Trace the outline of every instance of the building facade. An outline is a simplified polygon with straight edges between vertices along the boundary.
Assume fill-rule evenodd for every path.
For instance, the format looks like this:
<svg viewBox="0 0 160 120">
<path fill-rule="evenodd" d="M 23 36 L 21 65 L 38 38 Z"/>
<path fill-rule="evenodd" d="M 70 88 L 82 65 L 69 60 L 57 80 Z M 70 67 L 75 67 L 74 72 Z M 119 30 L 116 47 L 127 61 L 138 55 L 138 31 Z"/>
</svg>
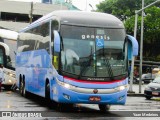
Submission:
<svg viewBox="0 0 160 120">
<path fill-rule="evenodd" d="M 74 7 L 74 10 L 78 10 L 77 8 L 73 6 L 69 3 L 65 3 L 65 0 L 62 4 L 58 4 L 56 1 L 50 0 L 43 0 L 40 2 L 32 3 L 34 2 L 24 2 L 14 1 L 0 0 L 0 28 L 9 29 L 9 30 L 18 31 L 32 22 L 49 13 L 56 10 L 72 10 Z M 44 4 L 46 3 L 53 3 L 51 4 Z M 42 2 L 44 3 L 41 3 Z"/>
</svg>

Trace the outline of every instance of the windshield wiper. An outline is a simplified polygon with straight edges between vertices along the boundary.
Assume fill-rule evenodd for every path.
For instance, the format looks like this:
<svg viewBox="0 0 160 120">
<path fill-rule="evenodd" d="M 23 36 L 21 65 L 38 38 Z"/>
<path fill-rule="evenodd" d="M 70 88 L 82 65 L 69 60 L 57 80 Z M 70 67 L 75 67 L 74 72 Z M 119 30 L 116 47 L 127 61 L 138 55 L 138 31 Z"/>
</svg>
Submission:
<svg viewBox="0 0 160 120">
<path fill-rule="evenodd" d="M 89 60 L 84 62 L 83 61 L 81 65 L 82 67 L 82 68 L 80 72 L 79 78 L 80 80 L 82 76 L 86 71 L 88 67 L 89 65 L 90 67 L 91 62 L 91 58 L 89 58 Z"/>
<path fill-rule="evenodd" d="M 105 62 L 108 68 L 108 73 L 110 78 L 113 79 L 114 79 L 113 75 L 113 71 L 111 67 L 111 64 L 110 64 L 108 59 L 106 57 Z"/>
</svg>

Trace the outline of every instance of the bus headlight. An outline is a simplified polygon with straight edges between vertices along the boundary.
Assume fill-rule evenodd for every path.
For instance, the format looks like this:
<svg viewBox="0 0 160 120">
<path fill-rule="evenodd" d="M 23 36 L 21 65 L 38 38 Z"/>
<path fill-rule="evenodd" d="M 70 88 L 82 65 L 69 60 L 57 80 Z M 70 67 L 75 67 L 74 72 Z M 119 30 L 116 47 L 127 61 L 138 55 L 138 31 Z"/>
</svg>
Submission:
<svg viewBox="0 0 160 120">
<path fill-rule="evenodd" d="M 65 83 L 64 86 L 65 88 L 70 89 L 71 87 L 71 85 Z"/>
<path fill-rule="evenodd" d="M 68 89 L 74 89 L 76 87 L 74 86 L 69 84 L 58 80 L 57 78 L 56 80 L 59 85 L 64 87 Z"/>
<path fill-rule="evenodd" d="M 121 91 L 127 88 L 127 86 L 120 86 L 116 88 L 118 89 L 116 90 Z"/>
<path fill-rule="evenodd" d="M 125 89 L 125 86 L 120 86 L 119 89 L 121 91 Z"/>
</svg>

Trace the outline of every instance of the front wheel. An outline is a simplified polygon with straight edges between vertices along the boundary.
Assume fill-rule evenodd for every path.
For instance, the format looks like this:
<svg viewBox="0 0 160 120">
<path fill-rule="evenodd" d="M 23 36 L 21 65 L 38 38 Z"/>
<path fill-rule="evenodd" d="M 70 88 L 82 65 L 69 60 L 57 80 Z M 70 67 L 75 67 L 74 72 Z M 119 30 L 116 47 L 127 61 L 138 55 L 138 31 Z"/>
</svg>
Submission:
<svg viewBox="0 0 160 120">
<path fill-rule="evenodd" d="M 110 109 L 110 105 L 106 104 L 108 105 L 104 104 L 100 104 L 98 105 L 100 110 L 100 111 L 105 112 L 109 111 Z"/>
<path fill-rule="evenodd" d="M 58 103 L 58 106 L 57 107 L 60 112 L 72 111 L 73 109 L 73 104 L 71 103 Z"/>
<path fill-rule="evenodd" d="M 149 100 L 153 97 L 150 96 L 145 96 L 147 100 Z"/>
</svg>

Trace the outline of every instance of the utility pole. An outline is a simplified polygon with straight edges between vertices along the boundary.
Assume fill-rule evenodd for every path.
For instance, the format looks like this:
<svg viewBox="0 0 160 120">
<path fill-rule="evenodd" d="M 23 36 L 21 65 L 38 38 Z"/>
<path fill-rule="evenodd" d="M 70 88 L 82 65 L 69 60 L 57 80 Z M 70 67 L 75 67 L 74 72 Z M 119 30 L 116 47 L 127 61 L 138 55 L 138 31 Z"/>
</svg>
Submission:
<svg viewBox="0 0 160 120">
<path fill-rule="evenodd" d="M 134 68 L 134 64 L 135 58 L 132 54 L 131 70 L 130 75 L 130 82 L 129 91 L 127 92 L 134 93 L 135 93 L 133 90 L 132 85 L 133 87 L 133 82 Z M 134 37 L 136 40 L 137 28 L 137 20 L 138 14 L 135 15 L 135 20 L 134 33 Z M 136 14 L 136 11 L 135 12 Z"/>
<path fill-rule="evenodd" d="M 33 13 L 33 0 L 31 3 L 31 8 L 29 18 L 30 16 L 30 25 L 32 23 Z"/>
<path fill-rule="evenodd" d="M 142 7 L 141 20 L 141 33 L 140 46 L 140 60 L 139 73 L 140 76 L 138 77 L 140 77 L 139 82 L 139 93 L 141 93 L 142 77 L 142 68 L 143 54 L 143 35 L 144 21 L 144 9 L 143 11 L 144 5 L 144 0 L 142 0 Z"/>
<path fill-rule="evenodd" d="M 160 0 L 158 0 L 150 4 L 145 7 L 144 6 L 144 0 L 142 0 L 142 9 L 138 10 L 135 11 L 135 19 L 134 34 L 135 39 L 137 35 L 137 23 L 138 19 L 137 21 L 138 17 L 138 13 L 142 12 L 142 16 L 141 27 L 141 39 L 140 44 L 141 42 L 140 53 L 140 62 L 139 71 L 140 69 L 139 74 L 140 79 L 139 82 L 139 93 L 141 93 L 142 78 L 142 62 L 143 58 L 141 57 L 143 57 L 142 52 L 143 54 L 143 38 L 142 33 L 143 35 L 143 28 L 142 30 L 143 26 L 143 17 L 144 13 L 143 10 L 147 8 L 152 6 L 158 2 L 160 2 Z M 130 81 L 133 81 L 133 75 L 131 75 Z M 132 88 L 132 84 L 130 84 L 131 89 Z"/>
</svg>

